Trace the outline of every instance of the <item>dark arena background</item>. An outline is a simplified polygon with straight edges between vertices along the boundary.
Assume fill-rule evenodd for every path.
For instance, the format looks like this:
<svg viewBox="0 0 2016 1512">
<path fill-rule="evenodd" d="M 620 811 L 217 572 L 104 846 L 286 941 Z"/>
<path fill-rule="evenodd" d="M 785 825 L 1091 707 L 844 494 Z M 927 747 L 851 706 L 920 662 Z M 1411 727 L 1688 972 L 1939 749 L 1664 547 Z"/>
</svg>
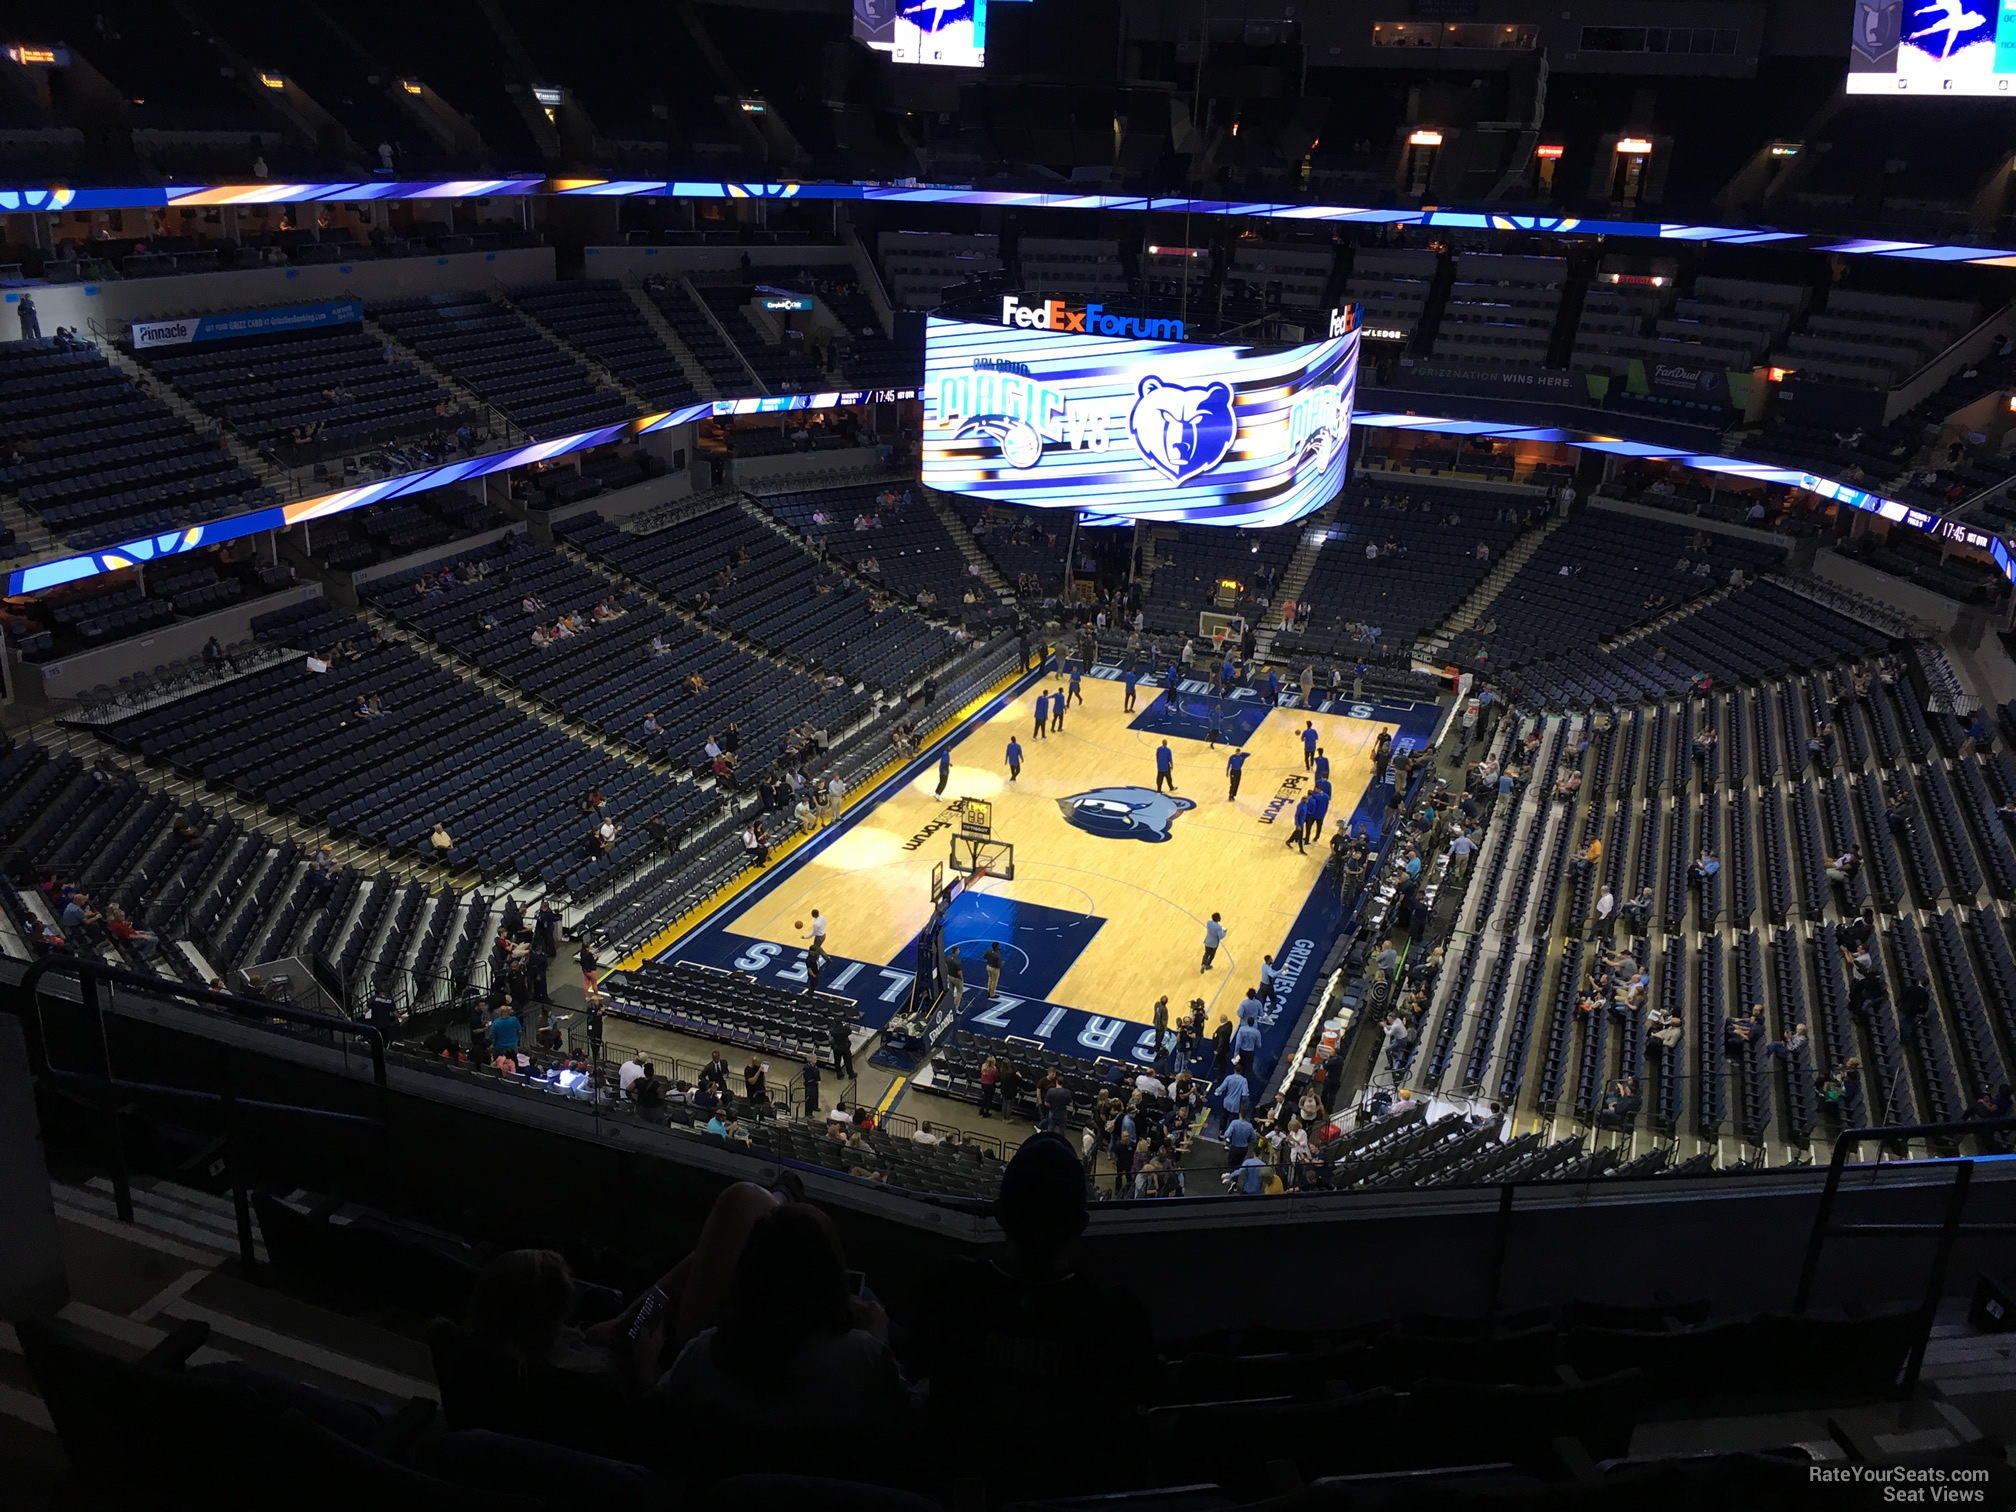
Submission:
<svg viewBox="0 0 2016 1512">
<path fill-rule="evenodd" d="M 823 1507 L 839 1512 L 2016 1505 L 2016 620 L 2016 10 L 1903 0 L 1611 0 L 1586 14 L 1487 0 L 1226 7 L 1197 0 L 719 0 L 679 5 L 201 1 L 79 9 L 25 0 L 0 28 L 0 1506 Z"/>
</svg>

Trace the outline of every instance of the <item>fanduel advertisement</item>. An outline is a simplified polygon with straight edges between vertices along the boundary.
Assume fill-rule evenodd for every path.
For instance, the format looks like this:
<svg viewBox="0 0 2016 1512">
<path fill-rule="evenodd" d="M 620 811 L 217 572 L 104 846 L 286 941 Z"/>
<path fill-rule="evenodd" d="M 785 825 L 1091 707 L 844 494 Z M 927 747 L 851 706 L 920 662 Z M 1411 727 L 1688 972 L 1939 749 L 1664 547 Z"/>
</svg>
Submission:
<svg viewBox="0 0 2016 1512">
<path fill-rule="evenodd" d="M 1311 513 L 1333 498 L 1343 483 L 1351 421 L 1359 333 L 1292 348 L 1271 350 L 1081 335 L 1074 320 L 1065 329 L 928 320 L 922 480 L 937 489 L 1023 505 L 1083 509 L 1091 522 L 1140 520 L 1250 526 L 1281 524 Z"/>
</svg>

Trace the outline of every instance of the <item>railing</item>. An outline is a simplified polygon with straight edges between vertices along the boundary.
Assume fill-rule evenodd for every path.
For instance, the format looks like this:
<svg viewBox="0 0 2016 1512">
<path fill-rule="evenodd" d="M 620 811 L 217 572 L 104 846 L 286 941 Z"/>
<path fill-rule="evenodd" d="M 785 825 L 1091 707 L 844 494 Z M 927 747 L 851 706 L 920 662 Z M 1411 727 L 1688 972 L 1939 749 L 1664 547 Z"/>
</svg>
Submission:
<svg viewBox="0 0 2016 1512">
<path fill-rule="evenodd" d="M 1837 1134 L 1826 1180 L 1808 1239 L 1794 1306 L 1795 1314 L 1805 1315 L 1811 1302 L 1821 1256 L 1828 1238 L 1932 1237 L 1936 1241 L 1921 1312 L 1921 1326 L 1899 1389 L 1907 1399 L 1915 1389 L 1957 1238 L 1961 1234 L 2016 1235 L 2016 1223 L 1962 1223 L 1978 1156 L 1949 1156 L 1938 1163 L 1953 1165 L 1954 1173 L 1942 1220 L 1937 1223 L 1835 1223 L 1833 1217 L 1842 1177 L 1851 1153 L 1868 1139 L 1886 1143 L 1917 1138 L 1944 1143 L 1972 1133 L 1986 1147 L 1989 1136 L 2016 1132 L 2016 1117 L 1928 1124 L 1844 1129 Z M 1871 1171 L 1872 1179 L 1884 1166 L 1880 1154 Z"/>
<path fill-rule="evenodd" d="M 250 1271 L 256 1264 L 248 1193 L 239 1148 L 238 1111 L 247 1108 L 380 1128 L 386 1127 L 386 1039 L 380 1029 L 241 995 L 217 992 L 77 956 L 51 955 L 33 963 L 21 980 L 20 991 L 34 1024 L 41 1063 L 36 1071 L 53 1086 L 102 1114 L 117 1213 L 122 1222 L 134 1222 L 134 1208 L 119 1094 L 133 1093 L 213 1104 L 222 1110 L 224 1131 L 213 1151 L 222 1155 L 232 1188 L 241 1263 Z M 100 985 L 109 989 L 121 986 L 215 1010 L 255 1024 L 282 1024 L 345 1041 L 358 1040 L 369 1053 L 379 1107 L 375 1117 L 238 1096 L 232 1047 L 220 1042 L 217 1047 L 218 1087 L 214 1090 L 171 1086 L 116 1076 Z M 91 1024 L 99 1065 L 90 1068 L 61 1068 L 52 1059 L 40 985 L 51 976 L 76 977 L 84 1016 Z"/>
</svg>

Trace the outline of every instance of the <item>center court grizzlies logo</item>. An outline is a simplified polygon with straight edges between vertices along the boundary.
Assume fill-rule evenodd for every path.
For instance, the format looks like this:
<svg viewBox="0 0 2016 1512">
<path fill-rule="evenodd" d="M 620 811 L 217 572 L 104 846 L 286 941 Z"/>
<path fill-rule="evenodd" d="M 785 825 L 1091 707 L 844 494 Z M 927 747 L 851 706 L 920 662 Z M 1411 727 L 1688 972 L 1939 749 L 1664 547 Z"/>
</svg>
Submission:
<svg viewBox="0 0 2016 1512">
<path fill-rule="evenodd" d="M 1103 787 L 1057 800 L 1066 822 L 1093 834 L 1113 838 L 1130 838 L 1153 842 L 1168 841 L 1176 814 L 1196 807 L 1193 801 L 1144 787 Z"/>
<path fill-rule="evenodd" d="M 1198 388 L 1178 387 L 1151 376 L 1142 379 L 1128 424 L 1142 456 L 1179 486 L 1213 469 L 1225 458 L 1237 438 L 1238 428 L 1232 409 L 1232 389 L 1222 382 Z"/>
</svg>

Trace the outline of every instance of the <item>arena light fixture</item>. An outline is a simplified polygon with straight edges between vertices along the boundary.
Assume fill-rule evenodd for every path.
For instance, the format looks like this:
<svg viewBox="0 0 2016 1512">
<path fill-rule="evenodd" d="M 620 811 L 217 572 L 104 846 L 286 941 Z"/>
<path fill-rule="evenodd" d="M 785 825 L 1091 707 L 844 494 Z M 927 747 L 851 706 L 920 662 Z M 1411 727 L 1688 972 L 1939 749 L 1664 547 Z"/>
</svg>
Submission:
<svg viewBox="0 0 2016 1512">
<path fill-rule="evenodd" d="M 59 54 L 66 50 L 49 47 L 41 47 L 18 44 L 9 46 L 5 49 L 6 57 L 21 66 L 52 65 L 59 63 Z"/>
<path fill-rule="evenodd" d="M 1650 155 L 1653 150 L 1653 143 L 1649 138 L 1627 136 L 1618 139 L 1613 150 L 1618 154 L 1640 156 Z"/>
<path fill-rule="evenodd" d="M 1438 147 L 1443 144 L 1443 135 L 1439 130 L 1429 129 L 1421 129 L 1411 133 L 1408 139 L 1408 145 L 1418 147 Z"/>
</svg>

